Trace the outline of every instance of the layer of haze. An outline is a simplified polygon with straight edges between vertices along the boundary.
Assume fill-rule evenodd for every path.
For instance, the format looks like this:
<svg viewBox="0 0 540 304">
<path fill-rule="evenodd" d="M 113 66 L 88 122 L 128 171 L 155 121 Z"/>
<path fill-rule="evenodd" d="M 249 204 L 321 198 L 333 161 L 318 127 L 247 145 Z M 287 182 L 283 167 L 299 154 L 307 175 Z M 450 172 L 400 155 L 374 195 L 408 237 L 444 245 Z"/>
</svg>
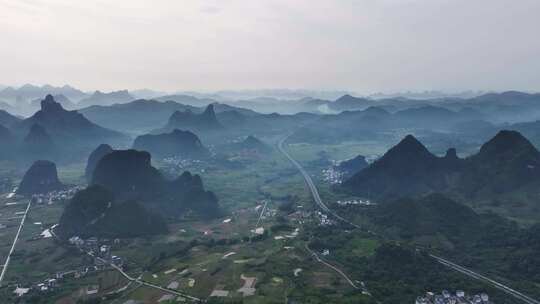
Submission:
<svg viewBox="0 0 540 304">
<path fill-rule="evenodd" d="M 162 90 L 203 90 L 271 88 L 344 89 L 366 92 L 434 89 L 445 90 L 497 90 L 514 89 L 540 91 L 540 17 L 540 0 L 311 0 L 228 0 L 204 1 L 154 0 L 150 1 L 128 0 L 78 1 L 70 0 L 0 0 L 0 60 L 0 83 L 10 85 L 28 83 L 61 85 L 67 83 L 86 89 L 152 88 Z"/>
</svg>

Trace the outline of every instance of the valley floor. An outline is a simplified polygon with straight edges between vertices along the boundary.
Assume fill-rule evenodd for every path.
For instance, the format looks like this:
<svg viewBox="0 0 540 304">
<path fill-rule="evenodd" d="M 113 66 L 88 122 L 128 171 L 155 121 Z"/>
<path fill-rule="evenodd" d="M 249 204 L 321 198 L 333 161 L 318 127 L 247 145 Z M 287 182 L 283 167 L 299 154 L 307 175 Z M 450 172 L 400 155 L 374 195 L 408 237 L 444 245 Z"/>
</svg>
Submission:
<svg viewBox="0 0 540 304">
<path fill-rule="evenodd" d="M 313 201 L 310 191 L 297 169 L 277 149 L 266 157 L 247 162 L 245 166 L 235 169 L 206 166 L 202 163 L 193 163 L 181 168 L 167 168 L 168 163 L 156 161 L 158 168 L 169 170 L 188 170 L 202 175 L 206 186 L 218 195 L 224 216 L 216 219 L 203 221 L 189 218 L 169 224 L 170 234 L 155 237 L 97 241 L 96 248 L 105 245 L 111 251 L 103 254 L 105 262 L 99 263 L 85 252 L 89 248 L 61 243 L 52 235 L 42 233 L 56 224 L 62 212 L 65 201 L 32 205 L 0 290 L 0 299 L 19 301 L 13 292 L 17 287 L 48 286 L 48 290 L 26 297 L 29 303 L 75 303 L 79 300 L 91 300 L 99 296 L 107 303 L 172 303 L 190 300 L 180 294 L 210 302 L 223 303 L 392 303 L 379 297 L 391 286 L 383 287 L 385 281 L 369 281 L 376 277 L 367 263 L 386 240 L 367 231 L 359 231 L 325 211 Z M 373 142 L 351 142 L 340 145 L 324 145 L 291 144 L 286 148 L 292 157 L 301 162 L 314 181 L 324 202 L 360 199 L 332 191 L 332 183 L 324 178 L 323 169 L 329 166 L 327 160 L 344 160 L 360 154 L 373 158 L 379 156 L 388 148 L 388 144 Z M 5 192 L 0 200 L 0 225 L 0 256 L 7 256 L 27 202 L 16 196 L 8 198 Z M 453 272 L 438 287 L 448 283 L 444 288 L 485 290 L 508 303 L 519 303 L 486 285 Z M 60 167 L 60 173 L 75 183 L 80 183 L 81 166 Z M 418 284 L 412 294 L 405 294 L 403 299 L 412 299 L 424 293 L 429 286 Z M 362 226 L 361 218 L 353 218 L 355 225 Z M 121 264 L 126 277 L 115 266 Z M 313 241 L 320 237 L 324 246 Z M 282 208 L 291 203 L 292 209 Z"/>
</svg>

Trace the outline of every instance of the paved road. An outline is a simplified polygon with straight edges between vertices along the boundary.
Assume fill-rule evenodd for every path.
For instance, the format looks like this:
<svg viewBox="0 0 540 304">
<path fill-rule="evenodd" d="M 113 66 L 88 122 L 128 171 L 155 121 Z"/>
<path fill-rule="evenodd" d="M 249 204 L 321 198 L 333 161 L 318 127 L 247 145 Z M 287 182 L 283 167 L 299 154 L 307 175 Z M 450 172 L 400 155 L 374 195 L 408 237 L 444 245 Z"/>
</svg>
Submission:
<svg viewBox="0 0 540 304">
<path fill-rule="evenodd" d="M 264 213 L 266 210 L 268 202 L 268 200 L 265 200 L 265 202 L 260 214 L 259 218 L 258 219 L 254 229 L 258 228 L 261 220 L 264 214 Z"/>
<path fill-rule="evenodd" d="M 334 218 L 351 226 L 355 228 L 362 229 L 359 225 L 355 224 L 340 216 L 327 207 L 321 199 L 316 186 L 310 176 L 296 160 L 291 157 L 283 147 L 284 143 L 289 136 L 286 136 L 278 142 L 277 146 L 279 151 L 297 168 L 302 175 L 305 181 L 309 188 L 313 198 L 316 204 L 325 212 L 331 214 Z"/>
<path fill-rule="evenodd" d="M 313 251 L 309 248 L 307 244 L 305 244 L 305 247 L 308 252 L 310 252 L 313 257 L 319 262 L 332 269 L 342 276 L 352 287 L 356 289 L 361 289 L 356 285 L 355 285 L 353 281 L 342 271 L 338 268 L 330 264 L 324 260 L 319 257 L 318 254 Z"/>
<path fill-rule="evenodd" d="M 524 294 L 498 282 L 477 273 L 462 266 L 458 265 L 443 258 L 431 254 L 429 255 L 443 265 L 470 277 L 484 282 L 494 287 L 499 289 L 508 294 L 528 304 L 540 304 L 540 302 Z M 341 217 L 328 208 L 323 202 L 320 197 L 317 189 L 311 178 L 301 165 L 287 153 L 283 146 L 289 136 L 287 136 L 278 142 L 278 150 L 288 158 L 291 163 L 299 170 L 310 190 L 314 200 L 319 207 L 324 211 L 332 215 L 337 219 L 350 225 L 361 230 L 361 227 Z M 373 231 L 366 231 L 369 233 L 376 235 Z M 319 258 L 315 255 L 318 260 Z"/>
<path fill-rule="evenodd" d="M 278 150 L 287 157 L 290 162 L 298 169 L 303 176 L 305 181 L 309 188 L 314 200 L 319 207 L 324 211 L 331 214 L 336 218 L 353 226 L 357 228 L 361 228 L 359 226 L 354 224 L 339 216 L 332 211 L 325 205 L 320 197 L 317 189 L 314 183 L 309 175 L 298 162 L 289 155 L 283 147 L 283 145 L 288 136 L 279 141 L 278 146 Z M 343 271 L 336 267 L 330 264 L 322 259 L 305 244 L 305 248 L 315 257 L 315 259 L 319 262 L 332 269 L 342 276 L 353 288 L 358 289 L 360 288 L 354 284 L 354 283 Z"/>
<path fill-rule="evenodd" d="M 31 201 L 29 201 L 26 209 L 24 215 L 23 215 L 17 232 L 10 250 L 4 264 L 2 268 L 2 272 L 0 274 L 0 286 L 2 286 L 2 283 L 6 272 L 8 268 L 11 256 L 15 250 L 16 244 L 18 240 L 26 219 L 28 211 L 30 210 L 31 205 Z"/>
<path fill-rule="evenodd" d="M 540 302 L 528 296 L 505 285 L 482 275 L 477 273 L 462 266 L 456 264 L 443 258 L 430 254 L 430 256 L 442 264 L 472 278 L 485 282 L 494 287 L 503 291 L 508 294 L 513 296 L 518 299 L 519 299 L 528 304 L 540 304 Z"/>
</svg>

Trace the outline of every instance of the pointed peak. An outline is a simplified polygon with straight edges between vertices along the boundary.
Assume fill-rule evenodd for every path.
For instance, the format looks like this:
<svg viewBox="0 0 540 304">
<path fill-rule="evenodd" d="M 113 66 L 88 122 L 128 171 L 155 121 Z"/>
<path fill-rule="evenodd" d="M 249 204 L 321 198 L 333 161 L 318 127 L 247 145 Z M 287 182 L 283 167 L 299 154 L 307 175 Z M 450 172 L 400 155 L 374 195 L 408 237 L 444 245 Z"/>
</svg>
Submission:
<svg viewBox="0 0 540 304">
<path fill-rule="evenodd" d="M 421 142 L 412 135 L 410 134 L 408 134 L 402 139 L 398 145 L 404 144 L 417 145 L 423 146 Z"/>
<path fill-rule="evenodd" d="M 54 98 L 51 94 L 48 94 L 41 102 L 41 110 L 45 112 L 58 111 L 64 110 L 60 103 L 56 102 Z"/>
<path fill-rule="evenodd" d="M 55 102 L 54 98 L 51 94 L 47 94 L 44 100 L 42 101 L 49 103 Z"/>
<path fill-rule="evenodd" d="M 206 114 L 215 115 L 214 104 L 211 103 L 210 105 L 209 103 L 204 112 L 204 114 Z"/>
<path fill-rule="evenodd" d="M 508 130 L 501 130 L 490 140 L 483 145 L 482 146 L 479 153 L 481 155 L 488 155 L 504 153 L 510 151 L 522 151 L 526 150 L 531 151 L 538 153 L 535 147 L 531 144 L 529 140 L 520 133 L 516 131 Z"/>
<path fill-rule="evenodd" d="M 409 134 L 405 137 L 395 146 L 389 151 L 393 154 L 407 154 L 432 155 L 423 144 L 419 141 L 412 135 Z"/>
</svg>

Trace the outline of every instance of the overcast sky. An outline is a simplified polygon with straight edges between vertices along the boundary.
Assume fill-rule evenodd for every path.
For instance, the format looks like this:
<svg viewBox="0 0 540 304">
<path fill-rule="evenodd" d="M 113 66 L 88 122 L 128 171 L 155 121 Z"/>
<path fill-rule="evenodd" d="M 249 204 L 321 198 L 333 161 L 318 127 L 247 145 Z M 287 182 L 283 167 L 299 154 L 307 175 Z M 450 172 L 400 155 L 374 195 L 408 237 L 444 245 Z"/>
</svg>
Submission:
<svg viewBox="0 0 540 304">
<path fill-rule="evenodd" d="M 467 89 L 480 90 L 503 90 L 512 89 L 540 91 L 540 0 L 532 0 L 238 0 L 195 1 L 181 0 L 105 0 L 101 1 L 77 0 L 0 0 L 0 84 L 17 85 L 26 83 L 62 85 L 66 83 L 88 90 L 98 89 L 149 88 L 164 90 L 205 90 L 275 88 L 345 89 L 363 93 L 433 89 L 450 91 Z"/>
</svg>

